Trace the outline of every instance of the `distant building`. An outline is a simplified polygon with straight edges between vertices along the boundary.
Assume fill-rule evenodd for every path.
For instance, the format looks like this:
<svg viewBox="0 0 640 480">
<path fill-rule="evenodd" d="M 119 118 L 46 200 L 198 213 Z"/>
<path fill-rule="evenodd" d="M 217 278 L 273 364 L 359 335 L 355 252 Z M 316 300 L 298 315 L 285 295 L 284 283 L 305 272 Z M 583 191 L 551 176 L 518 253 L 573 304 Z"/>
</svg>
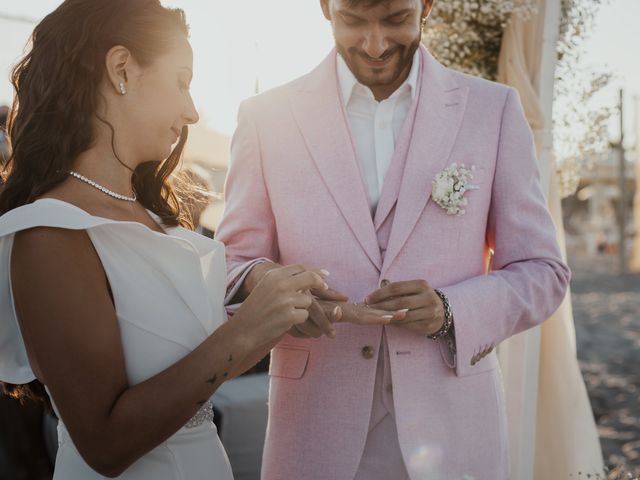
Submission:
<svg viewBox="0 0 640 480">
<path fill-rule="evenodd" d="M 627 214 L 625 228 L 626 248 L 630 248 L 630 244 L 635 232 L 633 212 L 633 201 L 636 189 L 636 177 L 634 169 L 634 162 L 627 160 L 625 175 L 625 192 L 624 199 L 620 199 L 619 174 L 619 165 L 616 153 L 613 149 L 609 154 L 594 160 L 593 166 L 583 174 L 577 191 L 574 195 L 564 199 L 562 203 L 564 222 L 567 238 L 567 248 L 570 253 L 580 253 L 590 255 L 594 255 L 598 253 L 613 253 L 617 251 L 619 242 L 618 233 L 618 214 L 620 201 L 625 201 Z"/>
</svg>

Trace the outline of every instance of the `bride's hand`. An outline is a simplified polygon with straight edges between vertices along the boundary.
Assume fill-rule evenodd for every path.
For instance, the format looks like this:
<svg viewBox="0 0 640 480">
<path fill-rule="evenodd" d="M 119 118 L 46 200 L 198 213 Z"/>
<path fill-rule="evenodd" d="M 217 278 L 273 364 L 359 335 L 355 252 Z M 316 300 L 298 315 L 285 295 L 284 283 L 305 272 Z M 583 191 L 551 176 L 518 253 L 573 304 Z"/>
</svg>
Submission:
<svg viewBox="0 0 640 480">
<path fill-rule="evenodd" d="M 340 310 L 336 306 L 332 311 L 327 311 L 320 305 L 320 301 L 345 302 L 349 300 L 347 296 L 330 288 L 325 290 L 312 290 L 313 299 L 309 309 L 309 316 L 307 320 L 301 324 L 294 325 L 288 334 L 298 338 L 318 338 L 324 335 L 334 339 L 336 334 L 333 322 L 337 320 L 336 315 Z"/>
<path fill-rule="evenodd" d="M 290 265 L 290 266 L 275 268 L 265 273 L 234 316 L 235 320 L 242 321 L 246 327 L 247 335 L 251 336 L 254 344 L 260 345 L 277 340 L 294 326 L 305 322 L 309 316 L 309 308 L 314 300 L 309 290 L 326 290 L 328 287 L 324 279 L 324 273 L 319 269 L 304 265 Z"/>
</svg>

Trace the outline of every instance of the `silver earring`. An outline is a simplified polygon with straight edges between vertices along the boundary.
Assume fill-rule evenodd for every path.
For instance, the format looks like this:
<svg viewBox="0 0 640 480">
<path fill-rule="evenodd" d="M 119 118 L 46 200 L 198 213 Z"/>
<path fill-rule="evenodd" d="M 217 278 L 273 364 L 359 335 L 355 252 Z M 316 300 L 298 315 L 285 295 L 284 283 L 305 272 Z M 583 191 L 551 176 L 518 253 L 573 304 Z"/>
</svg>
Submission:
<svg viewBox="0 0 640 480">
<path fill-rule="evenodd" d="M 428 18 L 429 17 L 422 17 L 421 22 L 421 29 L 424 30 L 426 26 Z"/>
<path fill-rule="evenodd" d="M 121 95 L 125 95 L 126 93 L 126 91 L 124 83 L 120 82 L 119 85 Z"/>
</svg>

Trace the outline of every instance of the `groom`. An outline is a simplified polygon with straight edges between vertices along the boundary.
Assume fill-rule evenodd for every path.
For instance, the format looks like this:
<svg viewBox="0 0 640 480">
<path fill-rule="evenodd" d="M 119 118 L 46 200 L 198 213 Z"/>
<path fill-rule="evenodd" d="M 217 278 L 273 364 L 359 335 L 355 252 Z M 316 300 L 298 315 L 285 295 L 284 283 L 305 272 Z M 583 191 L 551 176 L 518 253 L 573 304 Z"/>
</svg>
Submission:
<svg viewBox="0 0 640 480">
<path fill-rule="evenodd" d="M 274 264 L 307 263 L 328 269 L 330 284 L 360 306 L 342 303 L 343 320 L 328 328 L 321 310 L 315 309 L 307 322 L 272 349 L 270 413 L 262 470 L 264 480 L 393 480 L 452 479 L 501 480 L 509 478 L 503 392 L 495 348 L 504 339 L 541 323 L 555 311 L 564 295 L 571 274 L 562 260 L 540 187 L 532 137 L 515 90 L 445 69 L 420 45 L 421 33 L 431 9 L 433 0 L 320 0 L 322 11 L 333 27 L 336 48 L 313 72 L 286 85 L 246 101 L 241 106 L 226 189 L 227 207 L 217 235 L 227 246 L 230 295 L 241 300 Z M 387 326 L 354 324 L 369 309 L 387 310 L 395 315 Z"/>
</svg>

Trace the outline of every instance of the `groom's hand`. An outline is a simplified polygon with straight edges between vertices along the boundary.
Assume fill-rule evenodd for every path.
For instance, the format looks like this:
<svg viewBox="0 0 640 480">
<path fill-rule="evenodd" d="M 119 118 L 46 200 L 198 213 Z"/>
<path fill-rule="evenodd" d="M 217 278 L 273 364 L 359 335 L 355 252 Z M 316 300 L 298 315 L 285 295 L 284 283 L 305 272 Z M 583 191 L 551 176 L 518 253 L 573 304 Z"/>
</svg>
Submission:
<svg viewBox="0 0 640 480">
<path fill-rule="evenodd" d="M 304 323 L 296 325 L 289 330 L 289 335 L 299 338 L 319 338 L 322 334 L 334 339 L 336 334 L 333 323 L 339 320 L 341 313 L 340 308 L 336 309 L 336 302 L 343 302 L 348 301 L 348 296 L 330 288 L 326 290 L 311 290 L 310 293 L 314 298 L 309 309 L 309 317 Z M 330 301 L 333 306 L 328 308 Z M 325 304 L 323 308 L 321 302 Z"/>
<path fill-rule="evenodd" d="M 414 280 L 394 283 L 382 281 L 383 286 L 366 297 L 365 303 L 372 308 L 390 311 L 399 311 L 406 310 L 406 316 L 400 320 L 394 320 L 390 324 L 404 327 L 422 335 L 431 335 L 437 332 L 443 326 L 445 319 L 445 313 L 443 303 L 428 282 L 424 280 Z"/>
<path fill-rule="evenodd" d="M 332 323 L 351 323 L 357 325 L 386 325 L 404 319 L 406 312 L 391 312 L 384 310 L 372 308 L 366 305 L 347 303 L 348 298 L 335 290 L 330 289 L 322 291 L 311 291 L 316 297 L 309 309 L 309 318 L 305 323 L 297 325 L 289 331 L 290 335 L 301 338 L 306 338 L 310 337 L 317 338 L 324 334 L 331 338 L 335 338 L 335 329 Z"/>
<path fill-rule="evenodd" d="M 328 316 L 330 315 L 334 322 L 347 323 L 358 325 L 386 325 L 391 323 L 395 320 L 402 320 L 406 314 L 405 312 L 392 312 L 372 308 L 364 304 L 355 304 L 343 302 L 323 301 L 318 302 Z"/>
</svg>

